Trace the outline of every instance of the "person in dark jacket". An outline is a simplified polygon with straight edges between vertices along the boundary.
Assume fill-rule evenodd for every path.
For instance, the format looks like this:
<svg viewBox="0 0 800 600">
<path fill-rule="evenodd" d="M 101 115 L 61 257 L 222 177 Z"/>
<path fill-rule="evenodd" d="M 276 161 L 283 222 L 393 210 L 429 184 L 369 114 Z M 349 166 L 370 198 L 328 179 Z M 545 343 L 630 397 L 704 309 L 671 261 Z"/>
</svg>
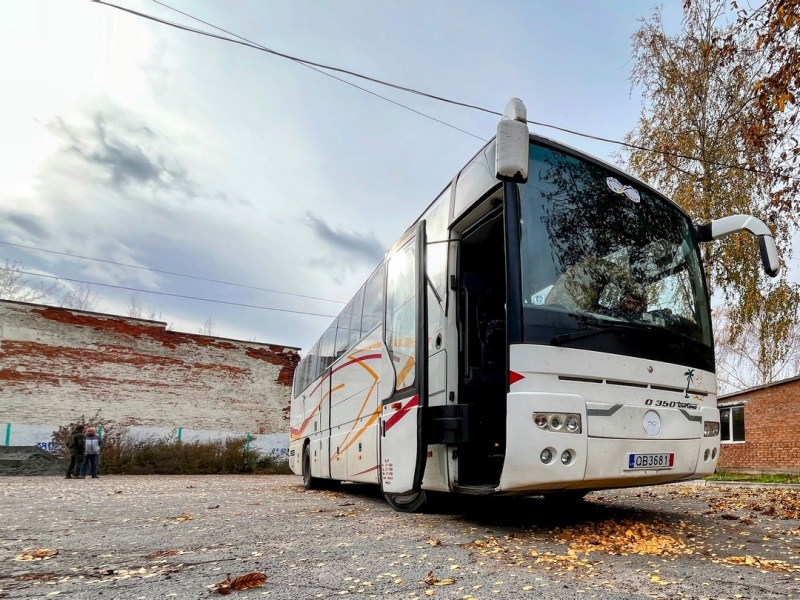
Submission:
<svg viewBox="0 0 800 600">
<path fill-rule="evenodd" d="M 83 425 L 77 425 L 69 435 L 67 439 L 67 447 L 70 453 L 70 460 L 66 475 L 67 479 L 78 477 L 80 468 L 83 462 L 85 442 L 86 437 L 83 432 L 84 428 Z"/>
<path fill-rule="evenodd" d="M 98 478 L 97 472 L 98 468 L 98 462 L 100 450 L 102 443 L 100 438 L 93 427 L 88 427 L 84 448 L 84 458 L 80 470 L 79 478 L 85 478 L 87 466 L 91 466 L 91 478 Z"/>
</svg>

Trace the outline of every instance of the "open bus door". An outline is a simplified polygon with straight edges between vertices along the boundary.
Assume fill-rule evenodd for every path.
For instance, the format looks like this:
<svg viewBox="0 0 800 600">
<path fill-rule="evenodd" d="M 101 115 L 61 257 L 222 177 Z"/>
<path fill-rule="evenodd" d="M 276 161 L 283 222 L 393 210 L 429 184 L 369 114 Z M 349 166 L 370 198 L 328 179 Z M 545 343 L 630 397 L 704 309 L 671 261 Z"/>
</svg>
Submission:
<svg viewBox="0 0 800 600">
<path fill-rule="evenodd" d="M 387 265 L 385 320 L 385 342 L 389 357 L 394 369 L 394 392 L 383 400 L 380 421 L 380 483 L 387 500 L 396 510 L 416 511 L 425 501 L 421 487 L 427 455 L 423 418 L 427 402 L 427 295 L 425 286 L 426 244 L 425 220 L 421 220 L 390 252 Z"/>
</svg>

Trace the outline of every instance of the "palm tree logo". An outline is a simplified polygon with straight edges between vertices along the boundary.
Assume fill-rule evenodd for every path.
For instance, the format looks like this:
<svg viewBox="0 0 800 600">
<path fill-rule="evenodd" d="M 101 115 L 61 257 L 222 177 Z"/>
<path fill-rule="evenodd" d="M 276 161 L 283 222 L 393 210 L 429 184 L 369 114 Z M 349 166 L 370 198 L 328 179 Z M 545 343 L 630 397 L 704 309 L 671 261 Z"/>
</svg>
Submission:
<svg viewBox="0 0 800 600">
<path fill-rule="evenodd" d="M 694 370 L 692 369 L 688 369 L 684 374 L 684 375 L 687 379 L 687 381 L 685 393 L 685 398 L 689 398 L 688 391 L 689 388 L 692 383 L 694 376 Z"/>
</svg>

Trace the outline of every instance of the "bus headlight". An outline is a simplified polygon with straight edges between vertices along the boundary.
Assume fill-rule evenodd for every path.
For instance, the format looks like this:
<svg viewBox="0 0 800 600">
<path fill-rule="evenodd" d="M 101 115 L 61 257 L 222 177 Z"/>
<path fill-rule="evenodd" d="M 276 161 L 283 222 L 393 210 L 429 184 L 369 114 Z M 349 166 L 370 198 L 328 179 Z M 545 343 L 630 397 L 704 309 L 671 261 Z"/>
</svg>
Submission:
<svg viewBox="0 0 800 600">
<path fill-rule="evenodd" d="M 540 459 L 542 463 L 547 464 L 551 462 L 552 458 L 552 453 L 550 449 L 545 448 L 541 451 L 540 455 Z"/>
<path fill-rule="evenodd" d="M 561 413 L 534 413 L 533 418 L 535 425 L 544 431 L 566 433 L 581 433 L 581 415 L 572 413 L 565 414 Z"/>
<path fill-rule="evenodd" d="M 719 435 L 720 431 L 720 426 L 719 422 L 707 421 L 704 424 L 704 437 L 715 437 Z"/>
</svg>

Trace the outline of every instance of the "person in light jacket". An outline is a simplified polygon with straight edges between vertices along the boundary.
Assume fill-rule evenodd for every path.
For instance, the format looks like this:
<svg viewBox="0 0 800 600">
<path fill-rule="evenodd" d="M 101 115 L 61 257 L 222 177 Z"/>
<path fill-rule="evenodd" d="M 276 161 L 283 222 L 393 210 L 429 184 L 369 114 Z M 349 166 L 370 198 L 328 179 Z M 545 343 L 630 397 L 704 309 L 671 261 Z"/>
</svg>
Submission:
<svg viewBox="0 0 800 600">
<path fill-rule="evenodd" d="M 91 464 L 91 478 L 97 478 L 98 464 L 99 455 L 102 443 L 100 438 L 92 426 L 87 429 L 84 450 L 84 458 L 80 470 L 80 478 L 85 478 L 87 466 Z"/>
</svg>

